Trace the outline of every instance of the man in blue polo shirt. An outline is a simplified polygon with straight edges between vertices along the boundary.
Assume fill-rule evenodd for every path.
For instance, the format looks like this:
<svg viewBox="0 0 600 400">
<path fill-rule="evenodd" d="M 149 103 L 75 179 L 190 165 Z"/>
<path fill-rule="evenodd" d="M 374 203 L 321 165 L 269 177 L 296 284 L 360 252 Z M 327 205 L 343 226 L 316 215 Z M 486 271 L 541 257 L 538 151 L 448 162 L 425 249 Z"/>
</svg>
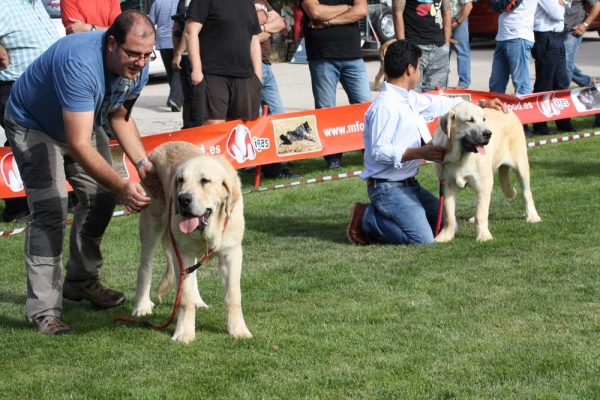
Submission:
<svg viewBox="0 0 600 400">
<path fill-rule="evenodd" d="M 58 41 L 32 63 L 13 86 L 5 114 L 6 132 L 23 180 L 31 213 L 25 240 L 25 258 L 28 280 L 28 295 L 25 313 L 27 320 L 34 323 L 40 332 L 50 335 L 69 333 L 69 327 L 60 320 L 63 297 L 75 301 L 88 300 L 98 307 L 110 307 L 122 304 L 126 300 L 123 293 L 106 288 L 100 283 L 98 270 L 103 264 L 100 246 L 104 232 L 110 220 L 118 195 L 128 210 L 139 211 L 149 205 L 151 199 L 139 183 L 126 181 L 111 167 L 111 154 L 106 135 L 100 126 L 106 116 L 122 148 L 136 166 L 140 178 L 154 195 L 160 195 L 162 188 L 154 167 L 149 160 L 134 122 L 130 117 L 131 108 L 148 78 L 146 65 L 152 59 L 156 33 L 153 24 L 145 14 L 137 11 L 128 11 L 120 15 L 106 32 L 91 32 L 68 36 Z M 64 183 L 66 178 L 79 197 L 70 236 L 70 253 L 65 280 L 61 285 L 62 265 L 62 246 L 67 214 L 67 192 Z"/>
</svg>

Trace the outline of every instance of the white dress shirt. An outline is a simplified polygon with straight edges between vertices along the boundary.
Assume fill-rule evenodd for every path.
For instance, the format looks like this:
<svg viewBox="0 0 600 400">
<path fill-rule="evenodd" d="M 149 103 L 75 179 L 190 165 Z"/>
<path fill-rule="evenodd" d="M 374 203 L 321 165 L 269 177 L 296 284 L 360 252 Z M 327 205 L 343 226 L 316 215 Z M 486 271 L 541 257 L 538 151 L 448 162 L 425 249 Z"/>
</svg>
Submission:
<svg viewBox="0 0 600 400">
<path fill-rule="evenodd" d="M 398 181 L 413 177 L 418 173 L 420 160 L 401 161 L 405 151 L 410 148 L 416 148 L 421 147 L 421 137 L 419 125 L 424 129 L 424 124 L 419 124 L 418 120 L 424 117 L 438 117 L 446 113 L 453 107 L 462 101 L 461 97 L 453 98 L 436 95 L 424 94 L 406 90 L 397 86 L 385 82 L 380 93 L 366 112 L 363 138 L 365 150 L 364 157 L 365 170 L 360 174 L 362 179 L 374 178 Z"/>
</svg>

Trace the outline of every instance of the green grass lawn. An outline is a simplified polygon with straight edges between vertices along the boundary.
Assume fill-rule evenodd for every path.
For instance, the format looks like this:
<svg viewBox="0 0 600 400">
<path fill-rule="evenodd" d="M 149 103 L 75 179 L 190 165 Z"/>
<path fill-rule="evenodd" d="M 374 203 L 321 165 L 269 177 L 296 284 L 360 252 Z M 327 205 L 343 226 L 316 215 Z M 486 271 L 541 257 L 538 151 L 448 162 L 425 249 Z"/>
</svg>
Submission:
<svg viewBox="0 0 600 400">
<path fill-rule="evenodd" d="M 490 212 L 490 230 L 496 240 L 477 244 L 473 226 L 466 221 L 473 213 L 475 194 L 467 189 L 458 195 L 459 230 L 453 242 L 422 247 L 392 246 L 353 247 L 345 240 L 351 202 L 368 200 L 364 182 L 357 178 L 245 195 L 246 230 L 242 282 L 244 315 L 254 339 L 237 341 L 226 334 L 221 285 L 214 259 L 199 270 L 200 292 L 211 308 L 197 312 L 195 341 L 188 345 L 170 341 L 174 325 L 162 332 L 126 324 L 114 325 L 113 317 L 131 314 L 135 293 L 139 245 L 136 216 L 116 218 L 110 224 L 103 245 L 105 265 L 100 272 L 108 286 L 124 291 L 129 299 L 123 307 L 100 311 L 87 303 L 64 302 L 63 320 L 72 328 L 72 334 L 50 338 L 37 333 L 23 319 L 27 282 L 22 253 L 24 234 L 1 238 L 3 280 L 0 284 L 0 397 L 17 399 L 90 398 L 198 399 L 395 398 L 567 399 L 600 397 L 600 288 L 599 249 L 600 137 L 529 149 L 533 193 L 542 223 L 525 224 L 521 200 L 508 201 L 496 186 Z M 322 158 L 294 162 L 293 170 L 307 178 L 327 175 Z M 175 294 L 171 291 L 149 319 L 162 324 L 171 313 Z M 423 166 L 418 177 L 424 186 L 437 193 L 433 166 Z M 344 156 L 344 172 L 363 169 L 360 151 Z M 154 288 L 163 271 L 163 258 L 156 260 Z M 590 117 L 576 121 L 582 128 L 592 126 Z M 251 184 L 252 175 L 242 173 L 245 186 Z M 0 223 L 1 231 L 16 226 Z M 281 182 L 264 180 L 263 186 Z"/>
</svg>

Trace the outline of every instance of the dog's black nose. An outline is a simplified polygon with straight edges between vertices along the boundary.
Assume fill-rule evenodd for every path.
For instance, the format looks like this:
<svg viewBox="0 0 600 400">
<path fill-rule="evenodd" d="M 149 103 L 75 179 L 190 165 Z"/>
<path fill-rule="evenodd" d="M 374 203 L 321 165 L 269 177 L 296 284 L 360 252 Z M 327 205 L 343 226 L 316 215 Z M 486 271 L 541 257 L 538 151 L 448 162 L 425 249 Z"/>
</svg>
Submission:
<svg viewBox="0 0 600 400">
<path fill-rule="evenodd" d="M 192 203 L 192 198 L 191 194 L 185 193 L 181 193 L 183 194 L 179 194 L 177 200 L 180 208 L 184 209 Z"/>
<path fill-rule="evenodd" d="M 492 132 L 489 130 L 485 130 L 482 134 L 485 139 L 490 139 L 492 135 Z"/>
</svg>

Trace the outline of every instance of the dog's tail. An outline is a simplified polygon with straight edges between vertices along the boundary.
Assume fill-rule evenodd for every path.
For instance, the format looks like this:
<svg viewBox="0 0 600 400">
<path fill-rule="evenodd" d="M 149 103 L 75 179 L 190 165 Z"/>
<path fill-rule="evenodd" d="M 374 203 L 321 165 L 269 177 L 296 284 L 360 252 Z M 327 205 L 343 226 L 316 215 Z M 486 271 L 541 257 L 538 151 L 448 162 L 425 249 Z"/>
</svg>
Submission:
<svg viewBox="0 0 600 400">
<path fill-rule="evenodd" d="M 157 292 L 157 297 L 162 303 L 162 296 L 170 289 L 174 286 L 175 282 L 175 270 L 171 250 L 171 245 L 169 237 L 168 231 L 165 231 L 162 238 L 162 248 L 163 248 L 167 264 L 166 270 L 164 275 L 158 287 Z"/>
<path fill-rule="evenodd" d="M 499 184 L 502 190 L 506 197 L 513 200 L 516 196 L 516 192 L 515 188 L 511 185 L 509 171 L 510 173 L 510 167 L 507 165 L 501 165 L 498 170 L 498 176 Z"/>
</svg>

